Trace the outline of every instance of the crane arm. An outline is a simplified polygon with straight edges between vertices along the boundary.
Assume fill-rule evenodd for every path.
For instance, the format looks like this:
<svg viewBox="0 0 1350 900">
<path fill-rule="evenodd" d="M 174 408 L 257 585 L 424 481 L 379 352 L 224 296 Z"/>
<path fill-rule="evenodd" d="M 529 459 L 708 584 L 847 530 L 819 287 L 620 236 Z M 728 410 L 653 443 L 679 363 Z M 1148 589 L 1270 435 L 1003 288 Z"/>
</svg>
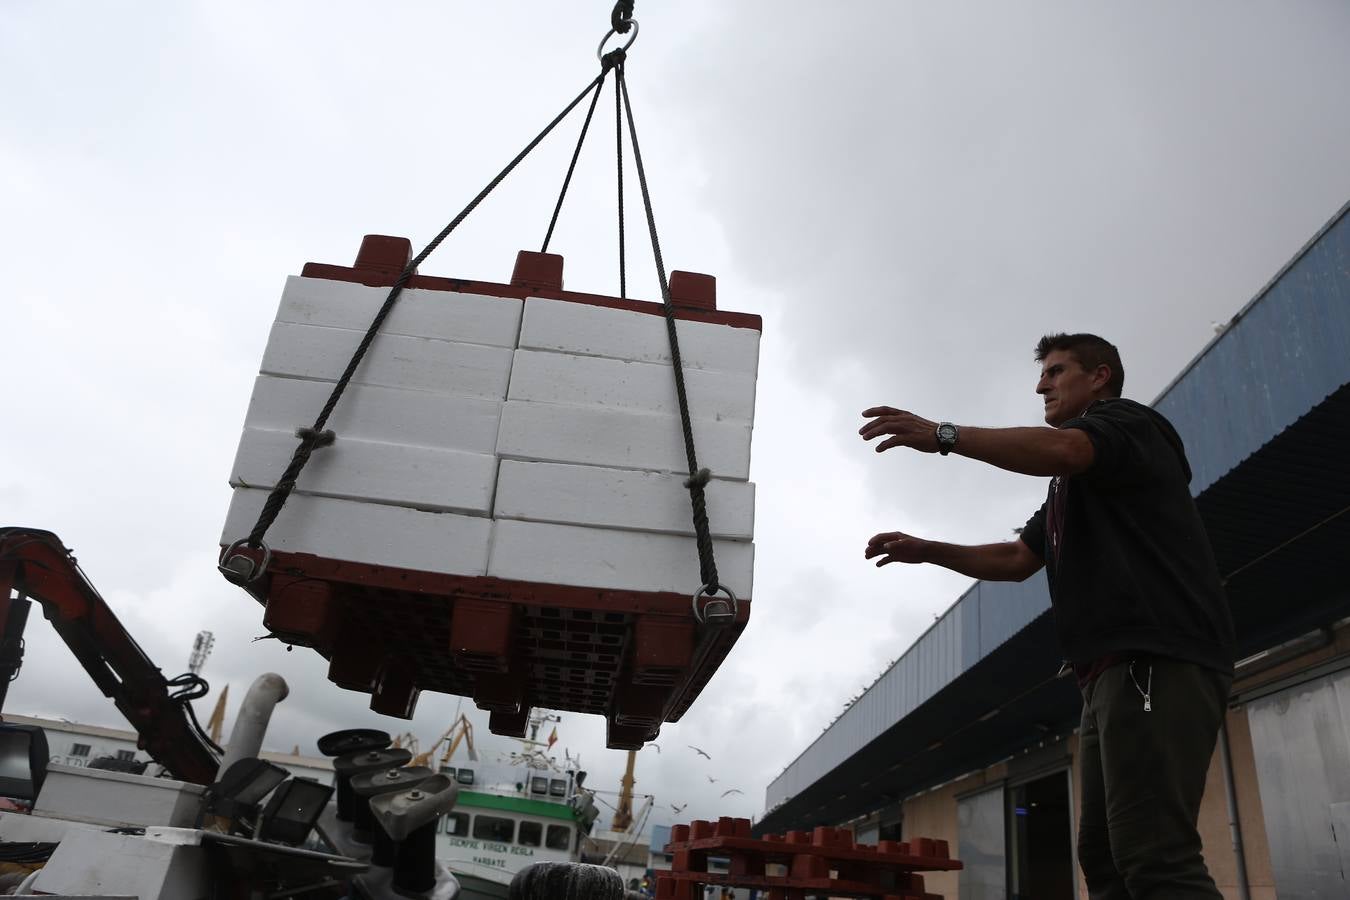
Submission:
<svg viewBox="0 0 1350 900">
<path fill-rule="evenodd" d="M 55 534 L 38 529 L 0 528 L 0 624 L 5 652 L 0 652 L 0 683 L 7 686 L 20 666 L 22 632 L 31 598 L 41 604 L 43 613 L 103 694 L 109 697 L 138 733 L 138 745 L 179 780 L 205 784 L 214 782 L 220 759 L 194 721 L 186 698 L 170 696 L 170 683 L 140 648 L 77 565 L 75 558 Z"/>
</svg>

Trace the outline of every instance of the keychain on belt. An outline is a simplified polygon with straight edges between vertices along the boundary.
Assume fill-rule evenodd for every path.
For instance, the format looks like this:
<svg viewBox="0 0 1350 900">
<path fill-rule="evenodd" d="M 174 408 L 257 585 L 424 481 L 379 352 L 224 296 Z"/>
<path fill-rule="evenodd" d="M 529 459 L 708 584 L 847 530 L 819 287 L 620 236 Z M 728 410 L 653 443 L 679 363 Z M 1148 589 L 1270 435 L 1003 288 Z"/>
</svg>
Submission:
<svg viewBox="0 0 1350 900">
<path fill-rule="evenodd" d="M 1134 671 L 1135 661 L 1131 661 L 1128 670 L 1131 680 L 1136 688 L 1143 698 L 1143 708 L 1145 712 L 1151 712 L 1151 689 L 1153 669 L 1152 663 L 1148 668 L 1147 683 L 1146 687 L 1141 687 L 1135 675 Z"/>
</svg>

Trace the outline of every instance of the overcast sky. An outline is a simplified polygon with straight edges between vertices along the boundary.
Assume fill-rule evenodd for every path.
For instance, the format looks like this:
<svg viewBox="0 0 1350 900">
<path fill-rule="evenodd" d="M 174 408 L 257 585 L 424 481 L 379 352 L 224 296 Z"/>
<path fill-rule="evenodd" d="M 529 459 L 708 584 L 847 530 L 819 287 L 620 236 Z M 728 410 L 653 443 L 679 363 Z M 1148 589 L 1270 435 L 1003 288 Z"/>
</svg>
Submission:
<svg viewBox="0 0 1350 900">
<path fill-rule="evenodd" d="M 650 823 L 763 813 L 764 787 L 969 584 L 930 567 L 874 569 L 861 555 L 868 536 L 891 528 L 963 543 L 1007 539 L 1039 503 L 1045 484 L 953 457 L 874 452 L 856 436 L 862 408 L 884 403 L 968 425 L 1039 424 L 1032 347 L 1045 331 L 1098 331 L 1122 349 L 1128 396 L 1148 403 L 1350 195 L 1350 5 L 1343 2 L 952 3 L 641 0 L 627 75 L 668 267 L 716 274 L 720 307 L 764 316 L 752 477 L 758 486 L 756 583 L 751 627 L 691 711 L 638 758 L 637 789 L 658 798 Z M 183 671 L 197 630 L 217 636 L 203 676 L 237 702 L 255 674 L 280 671 L 292 688 L 271 729 L 269 747 L 313 752 L 316 736 L 339 727 L 411 728 L 427 744 L 451 722 L 458 699 L 425 694 L 411 724 L 370 714 L 367 697 L 332 687 L 317 654 L 262 640 L 261 609 L 214 570 L 230 465 L 283 280 L 308 261 L 349 264 L 364 233 L 405 235 L 420 249 L 594 74 L 609 3 L 79 2 L 0 0 L 0 302 L 6 394 L 0 457 L 0 523 L 56 531 L 138 641 L 169 676 Z M 580 121 L 579 113 L 422 266 L 423 273 L 507 282 L 516 250 L 538 249 Z M 599 118 L 551 249 L 565 254 L 569 289 L 617 294 L 612 112 Z M 29 621 L 26 663 L 5 708 L 108 725 L 124 724 L 37 615 Z M 625 754 L 606 750 L 598 718 L 565 715 L 559 743 L 581 757 L 596 787 L 617 788 Z M 659 295 L 629 171 L 630 294 Z M 466 701 L 484 750 L 509 750 Z"/>
</svg>

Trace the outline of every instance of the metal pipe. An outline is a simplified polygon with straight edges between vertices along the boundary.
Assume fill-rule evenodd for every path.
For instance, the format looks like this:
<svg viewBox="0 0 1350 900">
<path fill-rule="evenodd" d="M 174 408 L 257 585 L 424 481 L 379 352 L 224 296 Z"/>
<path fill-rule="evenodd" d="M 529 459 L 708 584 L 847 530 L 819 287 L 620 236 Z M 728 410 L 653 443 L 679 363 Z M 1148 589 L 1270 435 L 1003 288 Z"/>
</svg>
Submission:
<svg viewBox="0 0 1350 900">
<path fill-rule="evenodd" d="M 288 687 L 283 677 L 274 673 L 265 673 L 257 678 L 250 687 L 242 703 L 231 733 L 219 770 L 222 776 L 231 764 L 241 759 L 256 757 L 261 750 L 264 736 L 274 707 L 288 696 Z"/>
<path fill-rule="evenodd" d="M 1226 709 L 1218 734 L 1220 758 L 1225 789 L 1230 832 L 1235 858 L 1238 893 L 1238 900 L 1250 900 L 1250 896 L 1240 820 L 1238 811 L 1227 726 L 1227 711 Z"/>
</svg>

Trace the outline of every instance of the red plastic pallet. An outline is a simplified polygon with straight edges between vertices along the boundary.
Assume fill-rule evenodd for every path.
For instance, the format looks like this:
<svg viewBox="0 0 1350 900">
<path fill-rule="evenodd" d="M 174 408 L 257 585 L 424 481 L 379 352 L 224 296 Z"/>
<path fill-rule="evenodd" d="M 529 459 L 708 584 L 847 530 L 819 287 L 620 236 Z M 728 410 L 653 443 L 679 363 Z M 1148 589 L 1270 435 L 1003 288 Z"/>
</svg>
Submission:
<svg viewBox="0 0 1350 900">
<path fill-rule="evenodd" d="M 673 856 L 673 870 L 657 872 L 657 900 L 700 900 L 704 884 L 765 890 L 767 900 L 803 900 L 808 895 L 823 894 L 833 897 L 875 898 L 879 900 L 942 900 L 939 895 L 925 893 L 922 872 L 960 870 L 963 863 L 950 858 L 947 841 L 919 838 L 912 842 L 883 841 L 878 845 L 855 844 L 849 830 L 819 827 L 810 832 L 796 831 L 754 839 L 749 820 L 723 817 L 715 823 L 701 820 L 674 827 L 665 852 Z M 726 858 L 729 862 L 728 873 L 708 873 L 708 857 Z M 781 868 L 781 872 L 769 872 L 770 867 Z"/>
<path fill-rule="evenodd" d="M 719 667 L 748 622 L 751 602 L 742 597 L 735 622 L 720 626 L 700 626 L 692 617 L 689 595 L 620 591 L 440 574 L 276 552 L 265 576 L 246 588 L 265 607 L 264 626 L 285 643 L 313 648 L 329 661 L 328 679 L 344 688 L 370 693 L 373 711 L 410 719 L 421 690 L 468 696 L 489 713 L 492 732 L 523 737 L 532 706 L 597 714 L 607 718 L 607 746 L 635 750 L 658 735 L 662 723 L 678 721 Z M 546 297 L 662 315 L 662 304 L 562 291 L 562 256 L 521 251 L 510 285 L 415 275 L 408 286 L 510 297 Z M 303 276 L 379 286 L 392 285 L 411 256 L 411 244 L 404 238 L 366 236 L 354 267 L 308 263 Z M 759 316 L 717 310 L 712 277 L 674 271 L 669 282 L 679 318 L 760 330 Z"/>
</svg>

